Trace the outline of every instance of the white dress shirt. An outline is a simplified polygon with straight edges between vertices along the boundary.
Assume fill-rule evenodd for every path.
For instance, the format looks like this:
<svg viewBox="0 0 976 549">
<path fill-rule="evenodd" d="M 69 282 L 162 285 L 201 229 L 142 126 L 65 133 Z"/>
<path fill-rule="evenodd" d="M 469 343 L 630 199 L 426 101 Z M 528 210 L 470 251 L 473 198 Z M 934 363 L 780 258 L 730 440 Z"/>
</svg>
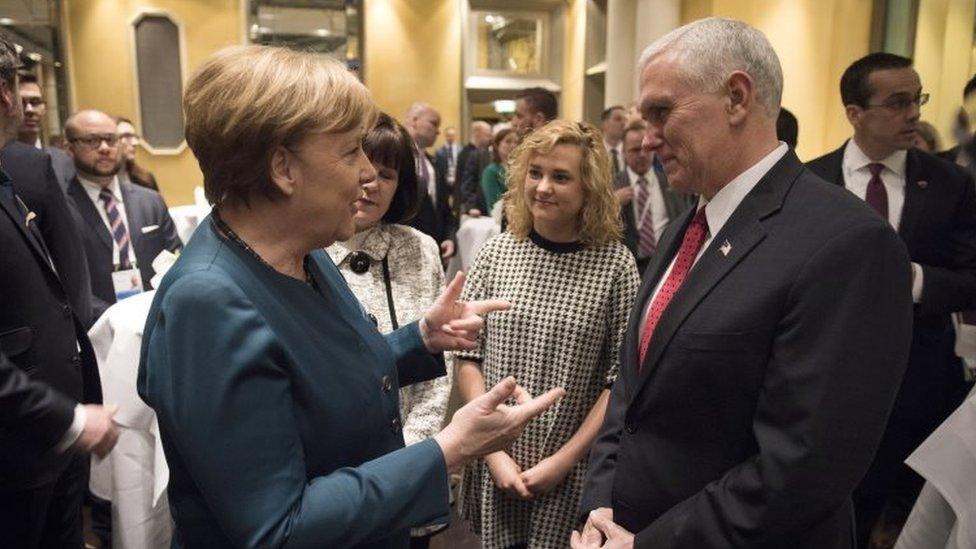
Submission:
<svg viewBox="0 0 976 549">
<path fill-rule="evenodd" d="M 129 242 L 128 251 L 129 263 L 134 266 L 136 265 L 136 259 L 132 242 L 132 232 L 129 226 L 124 202 L 121 194 L 119 181 L 117 175 L 107 187 L 116 199 L 118 212 L 125 227 L 129 235 Z M 102 187 L 95 183 L 85 179 L 79 175 L 78 177 L 86 193 L 94 205 L 111 236 L 113 230 L 110 225 L 104 203 L 99 197 Z M 113 250 L 113 265 L 119 265 L 119 247 L 113 236 L 112 238 Z"/>
<path fill-rule="evenodd" d="M 888 198 L 888 220 L 893 229 L 898 232 L 905 202 L 907 150 L 900 150 L 877 162 L 885 166 L 880 175 Z M 842 171 L 846 188 L 860 199 L 865 200 L 867 189 L 871 176 L 869 165 L 873 163 L 856 143 L 854 139 L 850 139 L 845 147 L 842 163 Z M 922 291 L 923 271 L 917 263 L 912 262 L 913 277 L 912 294 L 914 303 L 920 301 Z"/>
<path fill-rule="evenodd" d="M 694 265 L 708 249 L 715 234 L 718 234 L 749 192 L 753 189 L 772 167 L 788 152 L 789 148 L 785 143 L 780 142 L 779 146 L 751 167 L 737 176 L 716 193 L 710 201 L 700 196 L 696 211 L 705 208 L 705 215 L 708 225 L 708 234 L 695 259 L 689 276 L 693 276 Z M 677 253 L 656 285 L 650 298 L 646 303 L 642 317 L 640 333 L 643 334 L 644 326 L 651 306 L 664 283 L 668 278 L 677 258 Z"/>
<path fill-rule="evenodd" d="M 638 233 L 647 215 L 651 215 L 655 239 L 655 243 L 659 241 L 669 222 L 669 218 L 660 182 L 655 171 L 652 167 L 642 176 L 646 179 L 648 186 L 648 199 L 645 203 L 643 211 L 638 211 L 637 200 L 631 200 L 631 206 L 634 216 L 635 226 Z M 636 195 L 639 191 L 637 182 L 640 176 L 629 167 L 625 167 L 630 185 Z"/>
</svg>

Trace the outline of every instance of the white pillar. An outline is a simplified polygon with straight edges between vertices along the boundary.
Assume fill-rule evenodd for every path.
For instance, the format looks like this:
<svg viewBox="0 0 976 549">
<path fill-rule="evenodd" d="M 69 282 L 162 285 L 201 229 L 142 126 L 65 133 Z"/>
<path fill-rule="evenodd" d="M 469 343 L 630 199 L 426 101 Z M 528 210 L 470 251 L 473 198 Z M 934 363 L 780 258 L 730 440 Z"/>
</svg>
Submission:
<svg viewBox="0 0 976 549">
<path fill-rule="evenodd" d="M 663 35 L 680 25 L 680 0 L 609 0 L 607 14 L 607 60 L 605 102 L 607 106 L 618 104 L 625 106 L 636 99 L 639 79 L 636 68 L 636 64 L 644 48 Z"/>
</svg>

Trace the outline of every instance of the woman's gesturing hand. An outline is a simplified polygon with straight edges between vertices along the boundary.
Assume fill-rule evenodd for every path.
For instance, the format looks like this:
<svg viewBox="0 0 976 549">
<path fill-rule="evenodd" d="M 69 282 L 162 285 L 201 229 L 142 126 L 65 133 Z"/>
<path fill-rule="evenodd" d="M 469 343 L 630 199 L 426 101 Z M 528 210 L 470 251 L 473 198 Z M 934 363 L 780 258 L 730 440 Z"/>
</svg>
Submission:
<svg viewBox="0 0 976 549">
<path fill-rule="evenodd" d="M 459 302 L 465 279 L 464 272 L 459 272 L 426 313 L 420 324 L 421 335 L 428 350 L 432 352 L 472 349 L 476 347 L 478 335 L 484 324 L 484 320 L 481 315 L 510 308 L 512 304 L 503 300 L 489 300 L 466 302 Z"/>
<path fill-rule="evenodd" d="M 434 437 L 441 447 L 449 471 L 454 471 L 469 461 L 506 448 L 518 438 L 527 423 L 550 407 L 566 393 L 563 388 L 555 388 L 542 395 L 530 399 L 523 389 L 518 388 L 514 378 L 508 377 L 484 394 L 472 400 L 455 413 L 450 424 Z M 512 407 L 503 403 L 510 398 L 515 398 L 517 404 Z"/>
</svg>

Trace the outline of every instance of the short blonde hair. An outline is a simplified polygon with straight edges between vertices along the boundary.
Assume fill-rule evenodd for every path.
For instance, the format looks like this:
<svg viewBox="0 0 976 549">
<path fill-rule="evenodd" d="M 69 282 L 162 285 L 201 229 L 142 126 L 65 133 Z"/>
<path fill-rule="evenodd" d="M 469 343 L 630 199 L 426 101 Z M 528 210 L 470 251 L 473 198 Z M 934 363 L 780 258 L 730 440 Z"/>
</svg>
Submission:
<svg viewBox="0 0 976 549">
<path fill-rule="evenodd" d="M 584 199 L 579 221 L 580 242 L 588 246 L 596 246 L 621 238 L 622 230 L 618 203 L 613 192 L 611 173 L 611 162 L 600 131 L 590 124 L 555 120 L 529 134 L 513 152 L 508 165 L 506 181 L 508 189 L 504 196 L 506 217 L 510 231 L 516 238 L 525 239 L 533 227 L 533 218 L 525 197 L 525 185 L 530 161 L 537 155 L 547 155 L 559 144 L 575 145 L 581 148 L 580 176 Z"/>
<path fill-rule="evenodd" d="M 232 46 L 218 51 L 195 72 L 188 83 L 183 100 L 186 122 L 186 140 L 197 159 L 204 176 L 204 187 L 208 200 L 215 205 L 230 201 L 246 201 L 259 193 L 273 200 L 281 194 L 270 178 L 270 161 L 275 148 L 295 146 L 310 133 L 346 132 L 359 126 L 370 127 L 377 114 L 368 91 L 340 62 L 320 54 L 267 46 Z"/>
</svg>

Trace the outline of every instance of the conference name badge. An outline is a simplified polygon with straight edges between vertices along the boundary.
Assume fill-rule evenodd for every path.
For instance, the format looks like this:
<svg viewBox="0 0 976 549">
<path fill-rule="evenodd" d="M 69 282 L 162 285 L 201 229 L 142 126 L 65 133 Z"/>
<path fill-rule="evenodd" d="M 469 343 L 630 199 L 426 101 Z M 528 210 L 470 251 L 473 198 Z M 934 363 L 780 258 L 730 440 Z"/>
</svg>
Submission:
<svg viewBox="0 0 976 549">
<path fill-rule="evenodd" d="M 136 295 L 143 292 L 143 285 L 140 271 L 136 268 L 112 272 L 112 278 L 113 286 L 117 301 Z"/>
</svg>

